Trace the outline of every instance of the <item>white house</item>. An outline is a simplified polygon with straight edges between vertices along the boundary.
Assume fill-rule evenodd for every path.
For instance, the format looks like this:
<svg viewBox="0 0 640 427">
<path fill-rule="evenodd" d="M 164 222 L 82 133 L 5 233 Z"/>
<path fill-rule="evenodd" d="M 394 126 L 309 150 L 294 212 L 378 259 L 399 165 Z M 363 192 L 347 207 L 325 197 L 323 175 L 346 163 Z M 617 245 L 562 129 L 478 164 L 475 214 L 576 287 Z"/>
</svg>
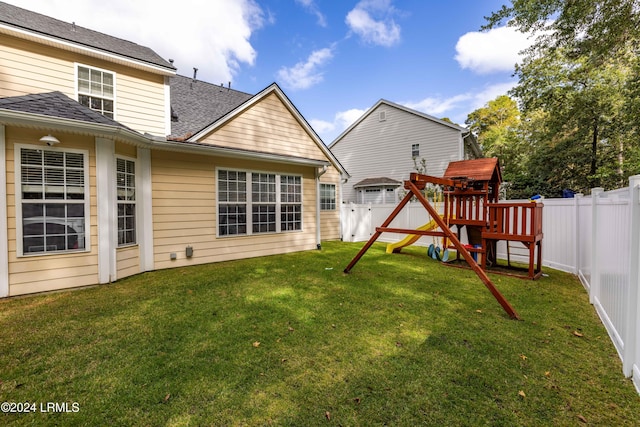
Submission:
<svg viewBox="0 0 640 427">
<path fill-rule="evenodd" d="M 351 177 L 342 187 L 342 203 L 395 203 L 398 199 L 398 191 L 411 172 L 416 170 L 416 163 L 422 173 L 441 177 L 450 161 L 481 157 L 481 152 L 474 137 L 469 130 L 451 123 L 386 100 L 381 99 L 361 117 L 332 142 L 329 147 L 334 155 L 349 173 Z"/>
</svg>

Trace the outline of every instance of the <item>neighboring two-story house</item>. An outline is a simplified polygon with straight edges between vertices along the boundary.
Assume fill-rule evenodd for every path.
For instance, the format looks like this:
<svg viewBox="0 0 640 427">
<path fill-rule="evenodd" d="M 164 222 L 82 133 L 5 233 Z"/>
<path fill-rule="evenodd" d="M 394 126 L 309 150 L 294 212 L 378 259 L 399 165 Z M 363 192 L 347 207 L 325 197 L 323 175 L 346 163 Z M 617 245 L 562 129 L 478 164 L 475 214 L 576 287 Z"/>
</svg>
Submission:
<svg viewBox="0 0 640 427">
<path fill-rule="evenodd" d="M 411 172 L 419 172 L 441 177 L 450 161 L 481 157 L 481 151 L 474 136 L 465 128 L 391 102 L 381 99 L 329 145 L 331 151 L 349 172 L 350 178 L 342 187 L 342 203 L 398 203 L 398 192 L 402 190 L 404 180 L 408 179 Z"/>
<path fill-rule="evenodd" d="M 0 236 L 0 297 L 110 282 L 143 271 L 319 248 L 321 240 L 339 238 L 339 182 L 346 172 L 276 83 L 253 95 L 178 75 L 174 66 L 146 47 L 0 2 Z"/>
</svg>

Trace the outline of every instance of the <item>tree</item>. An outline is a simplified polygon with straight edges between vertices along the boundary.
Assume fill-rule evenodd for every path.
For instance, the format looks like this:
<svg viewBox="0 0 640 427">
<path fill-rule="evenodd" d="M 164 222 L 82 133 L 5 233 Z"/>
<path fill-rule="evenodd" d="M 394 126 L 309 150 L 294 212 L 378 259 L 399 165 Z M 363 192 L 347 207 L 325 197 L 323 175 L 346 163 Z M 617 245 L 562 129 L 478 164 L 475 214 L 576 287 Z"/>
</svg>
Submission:
<svg viewBox="0 0 640 427">
<path fill-rule="evenodd" d="M 504 6 L 487 18 L 487 24 L 484 29 L 493 28 L 505 22 L 523 32 L 533 32 L 542 35 L 536 47 L 557 48 L 564 48 L 580 56 L 587 56 L 599 62 L 605 62 L 611 57 L 625 51 L 630 44 L 636 49 L 640 35 L 640 4 L 637 0 L 513 0 L 510 6 Z"/>
<path fill-rule="evenodd" d="M 633 0 L 516 0 L 491 15 L 485 28 L 492 28 L 504 22 L 524 32 L 533 31 L 538 37 L 535 44 L 526 51 L 526 59 L 516 69 L 520 84 L 510 93 L 519 101 L 523 118 L 522 135 L 531 152 L 528 162 L 528 182 L 540 186 L 542 192 L 557 193 L 564 185 L 582 191 L 595 186 L 620 186 L 629 174 L 636 173 L 640 167 L 637 161 L 640 157 L 637 139 L 637 114 L 640 109 L 640 69 L 637 56 L 640 36 L 640 2 Z"/>
<path fill-rule="evenodd" d="M 543 110 L 547 114 L 537 114 L 537 124 L 541 131 L 528 134 L 528 141 L 531 146 L 546 153 L 538 153 L 537 158 L 546 158 L 546 169 L 556 166 L 549 178 L 558 184 L 582 191 L 601 185 L 618 186 L 624 178 L 622 160 L 625 154 L 627 133 L 623 125 L 622 111 L 625 104 L 624 92 L 629 70 L 623 63 L 610 62 L 599 67 L 590 67 L 585 57 L 573 59 L 564 54 L 564 48 L 547 51 L 545 56 L 527 58 L 522 65 L 518 66 L 516 72 L 519 77 L 519 85 L 511 91 L 520 101 L 526 116 Z M 560 160 L 560 164 L 548 158 L 549 154 Z M 552 186 L 554 192 L 561 190 Z"/>
<path fill-rule="evenodd" d="M 489 102 L 483 107 L 476 110 L 469 114 L 465 122 L 476 136 L 485 156 L 499 158 L 504 180 L 507 185 L 507 197 L 522 197 L 522 194 L 514 194 L 511 190 L 514 182 L 521 176 L 523 163 L 525 155 L 519 134 L 520 124 L 520 112 L 515 101 L 505 94 Z"/>
</svg>

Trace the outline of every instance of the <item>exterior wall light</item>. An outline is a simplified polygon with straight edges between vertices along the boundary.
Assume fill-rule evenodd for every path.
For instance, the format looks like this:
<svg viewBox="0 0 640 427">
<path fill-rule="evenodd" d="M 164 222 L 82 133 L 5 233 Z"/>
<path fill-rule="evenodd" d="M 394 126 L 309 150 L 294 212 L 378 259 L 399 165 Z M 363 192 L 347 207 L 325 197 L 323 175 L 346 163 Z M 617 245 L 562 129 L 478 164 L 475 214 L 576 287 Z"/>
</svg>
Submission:
<svg viewBox="0 0 640 427">
<path fill-rule="evenodd" d="M 60 143 L 60 141 L 55 137 L 50 134 L 44 136 L 39 139 L 40 142 L 45 142 L 47 145 L 52 146 L 53 146 Z"/>
</svg>

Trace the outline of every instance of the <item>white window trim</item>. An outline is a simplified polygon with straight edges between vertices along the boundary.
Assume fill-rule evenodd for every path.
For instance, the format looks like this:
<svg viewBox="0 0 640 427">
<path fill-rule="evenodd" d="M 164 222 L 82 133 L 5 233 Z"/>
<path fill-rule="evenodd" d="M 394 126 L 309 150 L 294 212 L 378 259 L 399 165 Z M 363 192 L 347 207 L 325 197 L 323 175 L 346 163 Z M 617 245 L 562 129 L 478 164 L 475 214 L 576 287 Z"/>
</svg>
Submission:
<svg viewBox="0 0 640 427">
<path fill-rule="evenodd" d="M 122 155 L 114 155 L 114 167 L 116 183 L 115 185 L 116 193 L 116 223 L 115 227 L 116 237 L 116 245 L 117 249 L 126 248 L 139 245 L 139 235 L 138 228 L 139 224 L 138 205 L 139 190 L 138 189 L 138 163 L 136 158 Z M 120 159 L 133 162 L 135 171 L 134 176 L 134 182 L 135 200 L 132 202 L 127 200 L 127 204 L 133 204 L 135 211 L 135 220 L 134 224 L 135 228 L 135 243 L 118 244 L 117 232 L 119 232 L 118 225 L 118 215 L 117 206 L 120 202 L 117 198 L 117 192 L 118 188 L 117 183 L 117 160 Z"/>
<path fill-rule="evenodd" d="M 78 68 L 83 67 L 103 72 L 109 73 L 113 75 L 113 96 L 111 99 L 113 102 L 114 109 L 113 114 L 114 115 L 113 120 L 118 121 L 117 108 L 117 76 L 116 72 L 108 69 L 105 69 L 81 63 L 76 62 L 74 65 L 74 70 L 75 74 L 74 78 L 75 92 L 75 100 L 79 102 L 79 96 L 80 94 L 78 81 L 79 77 Z"/>
<path fill-rule="evenodd" d="M 302 174 L 273 171 L 242 169 L 221 167 L 215 169 L 216 215 L 216 238 L 232 238 L 256 236 L 279 234 L 304 232 L 304 178 Z M 246 208 L 247 223 L 246 221 L 247 232 L 243 234 L 237 234 L 219 235 L 219 216 L 217 206 L 220 206 L 219 193 L 219 171 L 227 171 L 242 172 L 247 174 L 247 193 Z M 252 173 L 263 174 L 271 174 L 276 176 L 276 232 L 253 232 L 252 189 Z M 281 202 L 281 175 L 300 177 L 301 193 L 301 199 L 300 203 L 301 209 L 301 226 L 299 230 L 281 230 L 281 206 L 284 204 L 294 204 Z M 240 203 L 229 203 L 232 204 L 242 204 Z"/>
<path fill-rule="evenodd" d="M 15 203 L 16 225 L 15 229 L 16 233 L 16 257 L 30 257 L 53 256 L 82 253 L 91 251 L 91 241 L 90 236 L 91 230 L 90 215 L 91 217 L 90 202 L 89 167 L 89 150 L 74 149 L 55 147 L 45 147 L 41 145 L 19 144 L 14 144 Z M 77 153 L 83 155 L 84 183 L 84 208 L 85 216 L 84 220 L 85 228 L 85 245 L 84 249 L 24 254 L 23 242 L 22 207 L 22 197 L 21 148 L 40 150 Z"/>
<path fill-rule="evenodd" d="M 327 208 L 322 206 L 322 199 L 320 202 L 320 211 L 327 212 L 329 212 L 337 210 L 337 188 L 336 184 L 330 183 L 320 183 L 320 193 L 319 195 L 321 198 L 322 194 L 322 190 L 323 186 L 329 186 L 333 187 L 333 206 L 332 210 Z"/>
</svg>

